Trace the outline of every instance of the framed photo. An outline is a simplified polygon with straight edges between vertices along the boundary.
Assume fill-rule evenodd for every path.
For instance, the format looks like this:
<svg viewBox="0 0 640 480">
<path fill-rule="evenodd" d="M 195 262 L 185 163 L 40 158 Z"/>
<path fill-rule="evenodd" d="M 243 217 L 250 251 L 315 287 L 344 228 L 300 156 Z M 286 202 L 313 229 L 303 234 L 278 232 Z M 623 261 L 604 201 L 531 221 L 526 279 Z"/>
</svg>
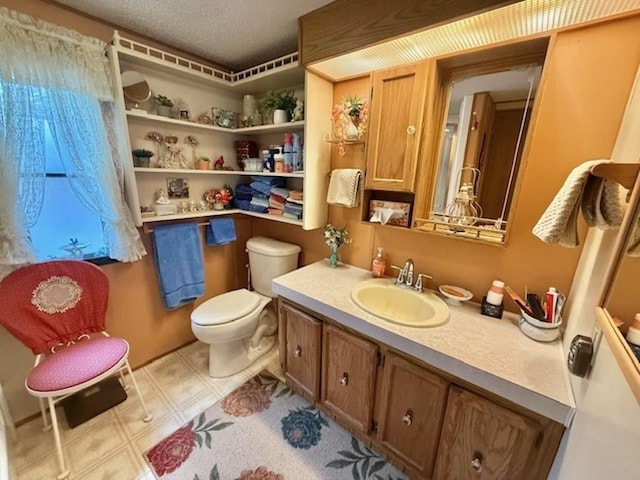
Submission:
<svg viewBox="0 0 640 480">
<path fill-rule="evenodd" d="M 190 119 L 190 115 L 189 110 L 183 109 L 179 111 L 179 115 L 181 120 L 189 121 Z"/>
<path fill-rule="evenodd" d="M 175 199 L 189 198 L 189 191 L 188 180 L 183 178 L 167 178 L 167 190 L 169 198 L 177 198 Z"/>
</svg>

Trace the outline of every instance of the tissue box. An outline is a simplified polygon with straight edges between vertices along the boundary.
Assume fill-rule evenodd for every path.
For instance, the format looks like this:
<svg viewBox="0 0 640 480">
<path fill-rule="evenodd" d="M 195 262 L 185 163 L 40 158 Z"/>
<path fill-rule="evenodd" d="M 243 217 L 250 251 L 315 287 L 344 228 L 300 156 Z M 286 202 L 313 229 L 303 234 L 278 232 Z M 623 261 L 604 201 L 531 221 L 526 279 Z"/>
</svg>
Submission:
<svg viewBox="0 0 640 480">
<path fill-rule="evenodd" d="M 409 227 L 411 203 L 378 200 L 370 200 L 369 205 L 369 219 L 372 216 L 376 208 L 390 208 L 394 210 L 394 213 L 386 225 L 391 225 L 405 227 Z"/>
<path fill-rule="evenodd" d="M 163 215 L 168 215 L 177 214 L 177 205 L 175 204 L 156 204 L 155 203 L 154 208 L 155 211 L 158 216 Z"/>
</svg>

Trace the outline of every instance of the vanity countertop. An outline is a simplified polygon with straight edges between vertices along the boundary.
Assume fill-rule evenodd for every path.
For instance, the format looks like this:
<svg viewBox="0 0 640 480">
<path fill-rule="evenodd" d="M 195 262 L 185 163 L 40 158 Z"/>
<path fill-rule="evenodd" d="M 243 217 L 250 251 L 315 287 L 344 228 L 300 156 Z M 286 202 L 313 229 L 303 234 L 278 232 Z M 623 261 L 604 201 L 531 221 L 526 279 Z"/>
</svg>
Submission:
<svg viewBox="0 0 640 480">
<path fill-rule="evenodd" d="M 408 354 L 432 366 L 520 405 L 566 426 L 570 425 L 576 407 L 570 385 L 561 340 L 548 343 L 537 342 L 525 336 L 517 326 L 517 315 L 505 312 L 501 320 L 481 315 L 479 304 L 467 303 L 457 306 L 450 306 L 450 320 L 444 325 L 432 328 L 416 328 L 399 325 L 378 318 L 359 308 L 350 298 L 350 292 L 355 283 L 372 278 L 370 272 L 357 267 L 341 264 L 336 268 L 330 268 L 325 259 L 273 279 L 273 291 L 279 295 L 332 319 L 336 322 Z"/>
</svg>

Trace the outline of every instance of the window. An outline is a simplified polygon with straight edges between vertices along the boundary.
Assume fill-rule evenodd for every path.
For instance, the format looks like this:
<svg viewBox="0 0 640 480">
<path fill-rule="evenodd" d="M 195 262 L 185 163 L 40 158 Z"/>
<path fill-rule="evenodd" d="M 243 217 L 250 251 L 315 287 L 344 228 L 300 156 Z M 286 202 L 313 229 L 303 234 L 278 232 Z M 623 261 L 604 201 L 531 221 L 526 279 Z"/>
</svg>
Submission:
<svg viewBox="0 0 640 480">
<path fill-rule="evenodd" d="M 40 214 L 35 224 L 29 230 L 30 235 L 38 260 L 45 260 L 63 258 L 73 258 L 94 259 L 107 257 L 107 250 L 103 238 L 103 225 L 100 219 L 82 204 L 73 190 L 67 176 L 74 173 L 66 172 L 48 125 L 45 121 L 45 150 L 46 172 L 44 191 L 44 200 Z"/>
</svg>

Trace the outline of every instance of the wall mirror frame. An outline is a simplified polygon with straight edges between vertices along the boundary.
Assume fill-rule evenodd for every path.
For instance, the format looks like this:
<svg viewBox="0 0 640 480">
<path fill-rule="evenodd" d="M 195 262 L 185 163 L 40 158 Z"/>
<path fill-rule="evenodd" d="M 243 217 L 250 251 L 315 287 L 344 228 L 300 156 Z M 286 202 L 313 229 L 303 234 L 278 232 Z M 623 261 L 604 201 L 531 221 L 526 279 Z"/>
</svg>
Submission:
<svg viewBox="0 0 640 480">
<path fill-rule="evenodd" d="M 527 135 L 534 123 L 538 97 L 535 93 L 539 83 L 549 44 L 549 37 L 443 58 L 437 60 L 435 88 L 429 99 L 433 106 L 427 114 L 435 118 L 433 133 L 425 136 L 420 162 L 419 187 L 417 191 L 414 230 L 450 236 L 499 245 L 505 245 L 531 136 Z M 452 93 L 463 90 L 459 86 L 465 87 L 462 113 L 458 114 L 459 99 L 452 99 Z M 457 123 L 458 135 L 451 135 L 453 117 Z M 517 79 L 518 85 L 510 86 L 506 79 Z M 478 88 L 467 87 L 474 81 L 478 82 Z"/>
<path fill-rule="evenodd" d="M 149 100 L 151 96 L 151 90 L 144 76 L 140 72 L 133 70 L 129 70 L 122 72 L 121 77 L 123 92 L 125 99 L 133 103 L 133 109 L 139 109 L 139 104 Z"/>
<path fill-rule="evenodd" d="M 636 255 L 629 255 L 629 249 L 638 241 L 637 234 L 640 228 L 638 224 L 640 213 L 640 164 L 627 164 L 623 167 L 627 182 L 630 177 L 630 172 L 634 172 L 636 175 L 629 186 L 633 185 L 628 207 L 615 243 L 613 256 L 607 270 L 605 277 L 605 286 L 595 311 L 598 323 L 621 370 L 639 405 L 640 403 L 640 362 L 625 338 L 626 332 L 636 313 L 640 313 L 640 300 L 637 294 L 637 280 L 640 273 L 640 246 L 635 245 Z"/>
</svg>

